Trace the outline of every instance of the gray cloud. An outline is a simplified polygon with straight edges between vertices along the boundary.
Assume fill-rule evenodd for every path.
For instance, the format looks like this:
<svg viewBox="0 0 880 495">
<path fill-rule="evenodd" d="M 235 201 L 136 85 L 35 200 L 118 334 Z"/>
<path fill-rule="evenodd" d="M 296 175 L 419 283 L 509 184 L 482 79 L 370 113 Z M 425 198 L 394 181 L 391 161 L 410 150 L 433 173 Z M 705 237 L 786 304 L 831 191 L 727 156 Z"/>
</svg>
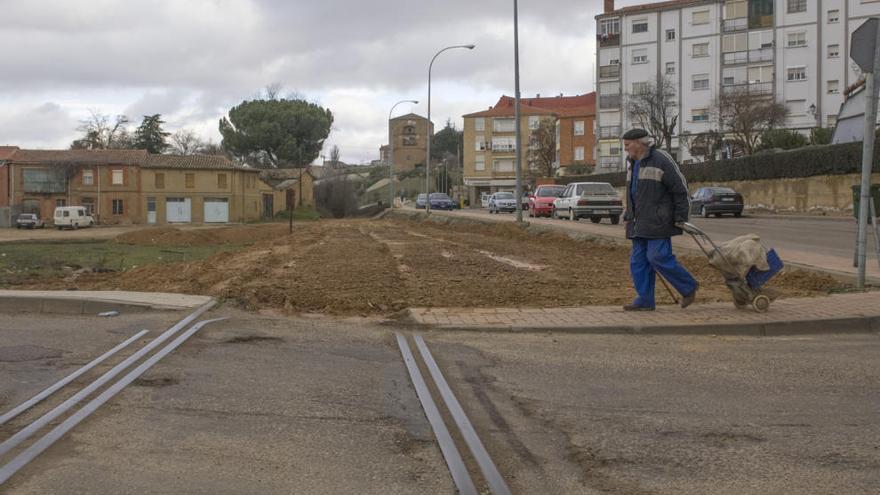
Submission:
<svg viewBox="0 0 880 495">
<path fill-rule="evenodd" d="M 82 118 L 84 108 L 100 108 L 110 114 L 127 113 L 134 123 L 145 114 L 162 113 L 170 129 L 185 127 L 211 129 L 205 137 L 217 139 L 216 122 L 232 105 L 253 97 L 260 88 L 275 82 L 329 106 L 337 117 L 331 140 L 350 145 L 352 161 L 374 159 L 382 142 L 388 108 L 399 98 L 425 99 L 428 62 L 438 49 L 451 44 L 477 43 L 476 51 L 444 54 L 435 62 L 433 82 L 439 87 L 448 82 L 451 93 L 437 93 L 432 112 L 439 127 L 448 116 L 458 120 L 462 114 L 489 106 L 503 93 L 513 94 L 512 2 L 508 0 L 463 1 L 326 0 L 322 1 L 242 0 L 152 0 L 71 2 L 63 0 L 4 0 L 0 26 L 0 59 L 5 60 L 0 92 L 19 107 L 37 107 L 45 101 L 59 101 L 59 109 Z M 557 0 L 550 3 L 520 1 L 520 40 L 523 95 L 571 93 L 591 91 L 594 54 L 594 16 L 602 9 L 602 0 Z M 72 132 L 47 122 L 42 143 L 65 143 Z M 58 93 L 87 95 L 76 101 L 60 102 Z M 0 142 L 20 135 L 0 127 Z M 624 0 L 619 5 L 640 3 L 636 0 Z M 120 103 L 119 94 L 132 95 Z M 424 103 L 415 109 L 424 114 Z"/>
</svg>

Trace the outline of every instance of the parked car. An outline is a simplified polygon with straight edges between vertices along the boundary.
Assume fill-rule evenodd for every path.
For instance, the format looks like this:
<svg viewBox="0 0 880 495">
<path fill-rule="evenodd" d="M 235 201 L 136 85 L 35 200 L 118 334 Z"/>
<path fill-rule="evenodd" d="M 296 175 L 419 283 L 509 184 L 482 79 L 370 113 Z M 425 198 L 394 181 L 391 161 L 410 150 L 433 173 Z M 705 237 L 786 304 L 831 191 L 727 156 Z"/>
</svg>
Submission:
<svg viewBox="0 0 880 495">
<path fill-rule="evenodd" d="M 498 213 L 503 211 L 510 212 L 514 212 L 516 209 L 516 199 L 514 193 L 510 192 L 496 192 L 490 196 L 488 208 L 489 208 L 489 213 Z"/>
<path fill-rule="evenodd" d="M 562 193 L 565 189 L 565 185 L 543 185 L 537 187 L 533 195 L 529 195 L 529 217 L 536 217 L 545 216 L 550 217 L 553 210 L 553 203 Z"/>
<path fill-rule="evenodd" d="M 427 195 L 423 193 L 418 195 L 416 200 L 415 203 L 415 208 L 418 209 L 425 209 L 426 207 L 426 203 Z"/>
<path fill-rule="evenodd" d="M 697 190 L 694 194 L 691 200 L 691 214 L 698 214 L 704 218 L 713 215 L 720 217 L 724 214 L 732 214 L 736 217 L 741 217 L 744 206 L 743 196 L 731 188 L 721 187 L 704 187 Z"/>
<path fill-rule="evenodd" d="M 444 193 L 431 193 L 429 197 L 430 205 L 430 209 L 443 210 L 450 210 L 454 209 L 454 203 L 448 195 Z"/>
<path fill-rule="evenodd" d="M 481 193 L 480 202 L 481 200 L 481 208 L 488 208 L 489 203 L 489 199 L 492 195 L 489 193 Z"/>
<path fill-rule="evenodd" d="M 588 218 L 594 223 L 599 223 L 602 218 L 609 218 L 612 224 L 618 224 L 623 210 L 622 196 L 609 183 L 601 182 L 578 182 L 569 184 L 563 191 L 559 198 L 554 201 L 552 216 L 556 218 L 565 218 L 576 221 L 581 218 Z"/>
<path fill-rule="evenodd" d="M 66 227 L 73 229 L 77 229 L 81 227 L 93 226 L 94 222 L 93 216 L 89 215 L 85 207 L 79 206 L 69 206 L 67 207 L 56 207 L 53 217 L 56 228 L 60 230 Z"/>
<path fill-rule="evenodd" d="M 36 228 L 45 228 L 45 224 L 38 214 L 34 213 L 23 213 L 18 215 L 16 219 L 16 228 L 20 229 L 23 228 L 35 229 Z"/>
</svg>

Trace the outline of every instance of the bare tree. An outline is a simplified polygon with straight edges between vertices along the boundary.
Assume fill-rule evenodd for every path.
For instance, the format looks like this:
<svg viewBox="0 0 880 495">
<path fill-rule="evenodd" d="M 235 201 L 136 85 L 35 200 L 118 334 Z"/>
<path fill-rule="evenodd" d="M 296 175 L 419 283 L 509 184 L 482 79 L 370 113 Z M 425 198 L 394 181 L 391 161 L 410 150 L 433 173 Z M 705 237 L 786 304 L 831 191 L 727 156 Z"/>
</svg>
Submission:
<svg viewBox="0 0 880 495">
<path fill-rule="evenodd" d="M 71 144 L 71 149 L 126 149 L 132 147 L 132 138 L 126 126 L 130 120 L 124 115 L 117 115 L 112 121 L 109 115 L 99 113 L 95 110 L 90 110 L 90 117 L 81 121 L 76 130 L 85 134 Z"/>
<path fill-rule="evenodd" d="M 647 82 L 640 92 L 626 95 L 626 110 L 632 122 L 649 132 L 660 146 L 672 154 L 672 140 L 676 130 L 679 119 L 678 109 L 676 101 L 675 86 L 668 77 L 662 76 L 655 82 Z"/>
<path fill-rule="evenodd" d="M 555 119 L 545 118 L 540 120 L 537 128 L 533 130 L 529 138 L 528 162 L 530 163 L 529 171 L 537 177 L 555 177 L 558 164 L 556 161 L 556 124 Z"/>
<path fill-rule="evenodd" d="M 330 156 L 330 164 L 332 168 L 337 168 L 340 162 L 340 151 L 338 145 L 333 145 L 331 148 L 329 158 Z"/>
<path fill-rule="evenodd" d="M 764 131 L 784 124 L 788 114 L 788 110 L 784 104 L 776 102 L 773 98 L 759 95 L 741 87 L 731 91 L 722 92 L 717 99 L 715 109 L 717 120 L 722 131 L 732 135 L 735 142 L 741 145 L 745 154 L 752 154 L 755 150 L 761 135 Z"/>
<path fill-rule="evenodd" d="M 195 132 L 189 129 L 181 129 L 172 134 L 171 139 L 171 150 L 173 154 L 189 155 L 201 153 L 206 144 Z"/>
</svg>

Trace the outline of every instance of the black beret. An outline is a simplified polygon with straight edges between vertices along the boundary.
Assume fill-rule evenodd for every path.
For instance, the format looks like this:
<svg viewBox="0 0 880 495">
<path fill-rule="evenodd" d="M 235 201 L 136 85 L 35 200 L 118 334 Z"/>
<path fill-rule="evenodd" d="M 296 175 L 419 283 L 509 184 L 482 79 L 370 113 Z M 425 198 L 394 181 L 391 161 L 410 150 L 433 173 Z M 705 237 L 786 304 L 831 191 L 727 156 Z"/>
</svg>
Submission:
<svg viewBox="0 0 880 495">
<path fill-rule="evenodd" d="M 630 130 L 623 134 L 622 139 L 627 140 L 634 140 L 643 138 L 648 136 L 648 132 L 643 129 L 635 128 Z"/>
</svg>

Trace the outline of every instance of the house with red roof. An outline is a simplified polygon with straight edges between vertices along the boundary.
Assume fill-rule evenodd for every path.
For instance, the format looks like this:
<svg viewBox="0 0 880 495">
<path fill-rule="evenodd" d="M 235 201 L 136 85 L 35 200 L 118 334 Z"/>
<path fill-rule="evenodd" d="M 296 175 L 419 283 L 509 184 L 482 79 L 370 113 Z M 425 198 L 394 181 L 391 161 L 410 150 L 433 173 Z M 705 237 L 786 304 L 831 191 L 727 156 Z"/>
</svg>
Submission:
<svg viewBox="0 0 880 495">
<path fill-rule="evenodd" d="M 595 166 L 593 122 L 595 118 L 596 96 L 594 92 L 582 95 L 524 98 L 520 100 L 520 127 L 522 139 L 522 148 L 519 152 L 522 159 L 523 177 L 532 180 L 543 174 L 529 161 L 529 148 L 533 131 L 537 130 L 542 120 L 550 120 L 556 128 L 556 175 L 568 175 L 587 172 Z M 481 195 L 502 190 L 512 190 L 515 184 L 515 164 L 517 153 L 515 142 L 515 98 L 508 96 L 501 96 L 497 103 L 486 110 L 464 115 L 463 142 L 464 183 L 467 188 L 471 205 L 478 206 Z"/>
</svg>

